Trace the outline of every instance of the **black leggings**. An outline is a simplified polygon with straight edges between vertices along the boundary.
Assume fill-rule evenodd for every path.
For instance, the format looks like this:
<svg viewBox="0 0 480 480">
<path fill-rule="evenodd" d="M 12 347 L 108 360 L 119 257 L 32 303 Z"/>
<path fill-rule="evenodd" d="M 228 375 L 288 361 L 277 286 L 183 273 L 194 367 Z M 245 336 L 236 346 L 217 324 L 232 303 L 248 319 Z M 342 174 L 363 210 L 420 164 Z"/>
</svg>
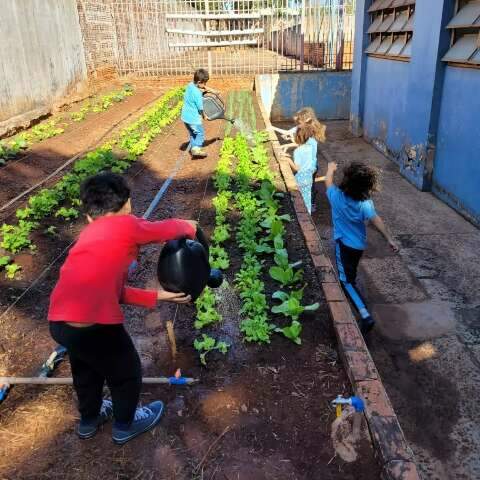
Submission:
<svg viewBox="0 0 480 480">
<path fill-rule="evenodd" d="M 342 286 L 347 295 L 353 303 L 360 315 L 364 319 L 370 317 L 370 314 L 366 307 L 365 303 L 356 286 L 356 278 L 358 265 L 363 254 L 363 250 L 354 249 L 345 245 L 338 239 L 336 242 L 336 260 L 339 277 Z"/>
<path fill-rule="evenodd" d="M 115 421 L 120 425 L 129 425 L 133 419 L 140 395 L 142 380 L 140 358 L 129 335 L 121 324 L 109 325 L 96 324 L 90 327 L 76 328 L 62 322 L 50 322 L 50 332 L 53 339 L 66 348 L 69 354 L 74 386 L 78 397 L 80 413 L 82 420 L 90 420 L 98 416 L 102 402 L 102 393 L 105 380 L 111 392 Z"/>
</svg>

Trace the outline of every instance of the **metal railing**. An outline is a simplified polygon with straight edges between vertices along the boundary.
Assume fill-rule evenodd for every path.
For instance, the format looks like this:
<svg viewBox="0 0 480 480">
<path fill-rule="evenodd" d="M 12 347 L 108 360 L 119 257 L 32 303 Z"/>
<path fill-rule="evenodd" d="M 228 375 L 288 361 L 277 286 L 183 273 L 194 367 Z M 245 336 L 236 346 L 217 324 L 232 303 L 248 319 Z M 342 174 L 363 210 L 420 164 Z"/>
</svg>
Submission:
<svg viewBox="0 0 480 480">
<path fill-rule="evenodd" d="M 141 77 L 150 77 L 170 75 L 187 75 L 197 68 L 207 68 L 212 75 L 235 75 L 292 71 L 327 70 L 348 70 L 352 68 L 354 23 L 354 0 L 171 0 L 78 0 L 80 17 L 89 69 L 114 67 L 120 75 L 132 74 Z"/>
</svg>

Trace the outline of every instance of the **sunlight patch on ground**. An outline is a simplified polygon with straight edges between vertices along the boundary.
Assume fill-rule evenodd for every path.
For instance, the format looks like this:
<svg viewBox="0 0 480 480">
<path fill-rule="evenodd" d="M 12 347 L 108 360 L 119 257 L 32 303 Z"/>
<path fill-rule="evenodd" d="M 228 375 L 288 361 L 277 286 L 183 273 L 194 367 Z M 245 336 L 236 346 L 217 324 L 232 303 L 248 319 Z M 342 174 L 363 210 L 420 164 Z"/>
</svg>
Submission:
<svg viewBox="0 0 480 480">
<path fill-rule="evenodd" d="M 437 355 L 437 350 L 434 345 L 429 342 L 425 342 L 414 348 L 409 350 L 409 356 L 412 361 L 416 363 L 430 359 Z"/>
<path fill-rule="evenodd" d="M 71 389 L 65 388 L 56 388 L 45 391 L 23 403 L 17 403 L 18 407 L 5 411 L 6 404 L 3 405 L 2 418 L 0 422 L 0 471 L 7 473 L 9 469 L 17 468 L 21 464 L 27 462 L 37 451 L 48 450 L 49 444 L 54 441 L 57 436 L 72 428 L 75 418 L 72 414 L 71 403 Z M 14 387 L 17 389 L 30 387 Z"/>
<path fill-rule="evenodd" d="M 215 428 L 224 428 L 227 426 L 232 426 L 238 424 L 240 414 L 242 406 L 247 402 L 244 394 L 239 388 L 229 388 L 222 391 L 215 391 L 210 393 L 203 399 L 201 408 L 204 419 L 209 425 Z"/>
</svg>

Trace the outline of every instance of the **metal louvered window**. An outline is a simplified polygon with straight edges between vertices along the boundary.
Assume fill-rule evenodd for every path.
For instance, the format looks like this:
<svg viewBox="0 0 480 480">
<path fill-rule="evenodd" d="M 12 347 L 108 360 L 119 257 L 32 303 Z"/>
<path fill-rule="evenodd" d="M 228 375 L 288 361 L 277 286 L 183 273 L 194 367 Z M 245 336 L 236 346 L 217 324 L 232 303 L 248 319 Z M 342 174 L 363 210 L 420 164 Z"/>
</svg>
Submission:
<svg viewBox="0 0 480 480">
<path fill-rule="evenodd" d="M 367 54 L 373 56 L 408 61 L 411 55 L 411 43 L 413 34 L 413 30 L 415 6 L 415 0 L 372 0 L 371 5 L 368 11 L 371 16 L 371 23 L 367 32 L 370 38 L 370 43 L 366 50 Z"/>
<path fill-rule="evenodd" d="M 458 0 L 457 5 L 456 14 L 446 27 L 452 31 L 452 40 L 451 47 L 442 60 L 448 62 L 470 66 L 480 67 L 480 0 Z"/>
</svg>

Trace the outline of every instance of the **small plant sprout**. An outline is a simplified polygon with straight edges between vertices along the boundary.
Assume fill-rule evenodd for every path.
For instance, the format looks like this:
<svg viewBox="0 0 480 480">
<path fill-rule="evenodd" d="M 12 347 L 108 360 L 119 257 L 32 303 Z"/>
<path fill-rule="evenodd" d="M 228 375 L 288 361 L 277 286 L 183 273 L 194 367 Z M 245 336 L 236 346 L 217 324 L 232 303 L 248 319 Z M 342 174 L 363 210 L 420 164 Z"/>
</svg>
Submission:
<svg viewBox="0 0 480 480">
<path fill-rule="evenodd" d="M 298 320 L 300 315 L 305 311 L 316 311 L 319 307 L 319 303 L 315 303 L 310 305 L 305 306 L 300 303 L 303 296 L 303 288 L 289 293 L 282 291 L 278 291 L 273 294 L 272 298 L 281 300 L 281 304 L 272 307 L 271 312 L 277 314 L 282 314 L 285 316 L 289 317 L 293 320 Z"/>
<path fill-rule="evenodd" d="M 216 307 L 216 298 L 214 293 L 208 286 L 198 298 L 195 302 L 196 307 L 197 311 L 196 315 L 196 319 L 194 323 L 195 328 L 198 330 L 208 325 L 215 323 L 220 322 L 222 319 L 221 315 L 217 312 Z"/>
<path fill-rule="evenodd" d="M 45 229 L 44 233 L 46 233 L 47 235 L 54 236 L 52 237 L 58 236 L 57 229 L 57 227 L 55 226 L 51 226 L 46 229 Z"/>
<path fill-rule="evenodd" d="M 11 263 L 5 266 L 5 274 L 6 278 L 10 279 L 14 279 L 16 275 L 22 268 L 22 267 L 15 263 Z"/>
<path fill-rule="evenodd" d="M 300 336 L 302 330 L 302 326 L 300 322 L 294 319 L 291 324 L 285 327 L 281 328 L 277 328 L 274 330 L 278 333 L 281 333 L 287 338 L 291 340 L 298 345 L 302 344 Z"/>
<path fill-rule="evenodd" d="M 201 339 L 195 339 L 194 344 L 194 348 L 199 352 L 201 364 L 205 366 L 207 365 L 206 359 L 206 355 L 212 351 L 217 350 L 221 353 L 226 354 L 230 346 L 230 345 L 225 342 L 221 341 L 217 341 L 213 338 L 203 333 Z"/>
<path fill-rule="evenodd" d="M 79 211 L 76 209 L 72 207 L 71 208 L 61 207 L 55 214 L 56 217 L 61 217 L 65 219 L 66 220 L 71 220 L 76 219 L 79 215 Z"/>
<path fill-rule="evenodd" d="M 0 268 L 2 268 L 8 265 L 11 261 L 11 257 L 9 256 L 1 256 L 0 259 Z"/>
</svg>

